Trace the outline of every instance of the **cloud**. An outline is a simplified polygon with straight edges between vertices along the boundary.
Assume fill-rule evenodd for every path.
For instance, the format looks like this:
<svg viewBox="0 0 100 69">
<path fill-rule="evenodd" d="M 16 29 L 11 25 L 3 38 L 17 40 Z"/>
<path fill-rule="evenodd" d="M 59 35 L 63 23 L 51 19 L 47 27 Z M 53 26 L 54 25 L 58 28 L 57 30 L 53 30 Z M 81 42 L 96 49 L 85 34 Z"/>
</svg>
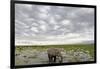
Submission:
<svg viewBox="0 0 100 69">
<path fill-rule="evenodd" d="M 94 9 L 92 8 L 86 8 L 74 7 L 52 6 L 35 5 L 21 4 L 16 4 L 15 7 L 15 32 L 16 42 L 20 41 L 18 40 L 20 39 L 25 41 L 33 39 L 32 40 L 34 41 L 41 42 L 43 43 L 47 41 L 53 43 L 58 41 L 58 43 L 63 41 L 64 44 L 64 42 L 67 43 L 84 42 L 89 41 L 87 42 L 92 41 L 93 43 L 94 37 Z M 52 42 L 53 41 L 55 42 Z"/>
<path fill-rule="evenodd" d="M 68 20 L 63 20 L 61 23 L 64 25 L 69 25 L 70 21 Z"/>
<path fill-rule="evenodd" d="M 39 32 L 40 31 L 36 28 L 38 27 L 32 27 L 31 30 L 35 32 Z"/>
</svg>

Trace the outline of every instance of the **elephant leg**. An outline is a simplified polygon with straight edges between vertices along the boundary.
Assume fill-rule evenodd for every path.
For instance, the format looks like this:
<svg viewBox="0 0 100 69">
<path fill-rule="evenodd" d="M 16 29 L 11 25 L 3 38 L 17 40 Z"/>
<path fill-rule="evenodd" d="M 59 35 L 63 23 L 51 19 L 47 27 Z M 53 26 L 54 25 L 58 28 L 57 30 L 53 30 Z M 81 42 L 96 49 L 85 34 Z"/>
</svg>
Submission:
<svg viewBox="0 0 100 69">
<path fill-rule="evenodd" d="M 56 56 L 54 56 L 54 62 L 56 62 Z"/>
<path fill-rule="evenodd" d="M 52 62 L 52 58 L 49 54 L 48 56 L 49 60 L 49 64 L 50 63 Z"/>
<path fill-rule="evenodd" d="M 54 63 L 53 59 L 53 56 L 49 55 L 48 56 L 50 65 L 53 61 Z"/>
<path fill-rule="evenodd" d="M 63 62 L 63 58 L 64 57 L 60 56 L 60 61 L 58 62 L 62 63 Z"/>
</svg>

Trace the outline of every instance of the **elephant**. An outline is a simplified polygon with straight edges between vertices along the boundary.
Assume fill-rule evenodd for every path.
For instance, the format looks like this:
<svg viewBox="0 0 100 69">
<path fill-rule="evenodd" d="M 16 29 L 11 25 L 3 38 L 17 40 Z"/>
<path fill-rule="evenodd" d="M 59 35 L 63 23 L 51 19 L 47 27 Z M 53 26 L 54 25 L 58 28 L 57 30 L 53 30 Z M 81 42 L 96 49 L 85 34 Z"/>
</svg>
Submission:
<svg viewBox="0 0 100 69">
<path fill-rule="evenodd" d="M 52 63 L 56 63 L 58 59 L 58 62 L 61 63 L 63 62 L 63 57 L 61 51 L 65 50 L 62 48 L 49 48 L 47 51 L 49 61 L 50 65 Z"/>
</svg>

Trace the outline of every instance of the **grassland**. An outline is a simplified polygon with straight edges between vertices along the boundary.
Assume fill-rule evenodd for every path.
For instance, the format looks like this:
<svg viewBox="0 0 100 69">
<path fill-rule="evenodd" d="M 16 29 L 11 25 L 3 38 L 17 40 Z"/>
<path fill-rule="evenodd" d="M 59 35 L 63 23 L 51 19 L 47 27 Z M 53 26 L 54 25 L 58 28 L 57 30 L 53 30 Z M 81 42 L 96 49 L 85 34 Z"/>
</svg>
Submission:
<svg viewBox="0 0 100 69">
<path fill-rule="evenodd" d="M 36 45 L 32 45 L 28 46 L 26 45 L 20 46 L 16 46 L 15 49 L 15 64 L 18 65 L 26 65 L 30 64 L 28 65 L 33 64 L 47 64 L 48 62 L 47 52 L 46 51 L 47 49 L 52 47 L 53 48 L 63 48 L 65 51 L 64 57 L 65 56 L 64 62 L 68 62 L 66 63 L 70 62 L 74 62 L 89 61 L 94 61 L 94 44 L 75 44 L 73 45 L 40 45 L 42 46 Z M 74 55 L 76 54 L 80 55 L 78 56 Z"/>
</svg>

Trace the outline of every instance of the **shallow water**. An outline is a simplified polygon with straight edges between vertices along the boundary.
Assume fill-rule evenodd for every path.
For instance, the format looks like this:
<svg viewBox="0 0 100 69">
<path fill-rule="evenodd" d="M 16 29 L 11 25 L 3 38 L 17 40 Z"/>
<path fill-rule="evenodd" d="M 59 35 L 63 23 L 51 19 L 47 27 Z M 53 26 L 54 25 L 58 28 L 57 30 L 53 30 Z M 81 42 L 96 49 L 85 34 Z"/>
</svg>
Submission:
<svg viewBox="0 0 100 69">
<path fill-rule="evenodd" d="M 19 52 L 18 49 L 15 53 L 15 65 L 29 65 L 42 64 L 48 64 L 49 62 L 48 63 L 48 58 L 47 51 L 46 50 L 40 51 L 41 50 L 37 50 L 33 49 L 35 50 L 23 50 Z M 81 51 L 75 51 L 77 52 L 72 51 L 68 51 L 63 53 L 62 52 L 63 58 L 63 63 L 74 62 L 87 61 L 93 61 L 93 57 L 92 57 L 87 53 L 85 53 Z"/>
</svg>

